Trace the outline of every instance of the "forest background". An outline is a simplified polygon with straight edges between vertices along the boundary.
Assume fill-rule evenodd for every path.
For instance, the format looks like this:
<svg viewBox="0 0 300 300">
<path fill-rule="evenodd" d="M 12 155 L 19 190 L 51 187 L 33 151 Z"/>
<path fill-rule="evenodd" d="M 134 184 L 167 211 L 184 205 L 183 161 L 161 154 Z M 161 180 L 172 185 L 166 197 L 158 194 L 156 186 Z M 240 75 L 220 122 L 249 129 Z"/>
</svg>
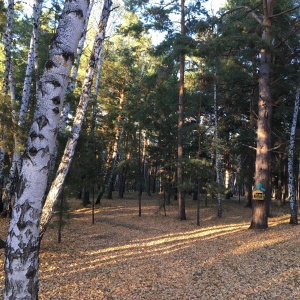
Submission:
<svg viewBox="0 0 300 300">
<path fill-rule="evenodd" d="M 22 2 L 1 2 L 1 28 L 3 40 L 1 55 L 1 73 L 4 79 L 1 97 L 1 182 L 3 186 L 3 216 L 13 215 L 7 243 L 7 257 L 6 272 L 11 275 L 10 262 L 18 251 L 12 244 L 15 236 L 24 249 L 29 245 L 38 254 L 38 245 L 52 216 L 54 206 L 64 185 L 80 195 L 85 206 L 90 203 L 89 194 L 95 189 L 98 195 L 96 203 L 100 203 L 104 193 L 112 199 L 112 192 L 117 190 L 121 199 L 128 190 L 136 190 L 140 201 L 143 192 L 150 194 L 163 193 L 166 205 L 174 195 L 178 199 L 179 218 L 185 220 L 185 193 L 193 193 L 195 200 L 203 193 L 217 198 L 217 216 L 222 217 L 222 200 L 235 194 L 246 196 L 246 205 L 253 208 L 251 228 L 267 228 L 271 199 L 276 198 L 280 206 L 289 200 L 291 209 L 290 223 L 298 225 L 299 173 L 298 132 L 296 127 L 298 117 L 299 93 L 299 1 L 230 1 L 218 12 L 212 13 L 203 6 L 201 1 L 174 1 L 163 3 L 151 3 L 147 1 L 103 2 L 84 0 L 64 3 L 59 1 L 34 1 L 32 16 Z M 78 27 L 78 46 L 71 44 L 70 36 L 60 37 L 61 29 L 68 26 L 68 22 L 63 23 L 64 17 L 73 13 L 82 21 Z M 57 79 L 53 70 L 63 59 L 68 69 L 74 61 L 68 85 L 62 83 L 67 79 Z M 49 60 L 56 46 L 69 44 L 68 49 Z M 49 116 L 44 94 L 50 94 L 53 106 L 51 110 L 55 116 Z M 263 199 L 252 198 L 253 186 L 262 193 Z M 164 34 L 164 39 L 154 45 L 152 39 L 155 34 Z M 37 263 L 32 266 L 32 276 L 37 288 Z M 18 233 L 33 232 L 35 243 Z M 56 88 L 63 90 L 59 96 L 54 96 Z M 45 130 L 56 134 L 48 139 Z M 12 293 L 8 283 L 6 293 Z M 75 52 L 69 51 L 72 47 L 78 48 Z"/>
</svg>

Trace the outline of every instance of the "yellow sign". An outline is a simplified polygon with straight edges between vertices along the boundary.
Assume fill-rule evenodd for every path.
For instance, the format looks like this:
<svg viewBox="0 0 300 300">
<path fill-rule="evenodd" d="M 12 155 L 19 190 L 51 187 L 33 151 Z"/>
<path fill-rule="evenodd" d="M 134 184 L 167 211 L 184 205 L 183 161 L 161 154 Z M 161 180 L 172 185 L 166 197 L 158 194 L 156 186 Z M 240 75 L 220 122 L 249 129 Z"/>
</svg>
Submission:
<svg viewBox="0 0 300 300">
<path fill-rule="evenodd" d="M 254 190 L 253 193 L 253 200 L 265 200 L 265 193 L 260 190 Z"/>
</svg>

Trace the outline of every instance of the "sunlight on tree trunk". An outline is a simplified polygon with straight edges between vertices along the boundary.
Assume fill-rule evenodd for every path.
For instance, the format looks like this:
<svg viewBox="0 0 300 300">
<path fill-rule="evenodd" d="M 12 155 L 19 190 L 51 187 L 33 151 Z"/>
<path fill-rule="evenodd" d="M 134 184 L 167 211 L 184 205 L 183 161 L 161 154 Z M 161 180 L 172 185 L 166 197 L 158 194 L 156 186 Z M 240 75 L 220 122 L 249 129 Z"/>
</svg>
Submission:
<svg viewBox="0 0 300 300">
<path fill-rule="evenodd" d="M 79 0 L 75 2 L 66 2 L 58 27 L 49 52 L 49 58 L 45 65 L 44 73 L 40 81 L 40 88 L 37 100 L 37 104 L 29 134 L 21 169 L 20 178 L 8 233 L 5 260 L 5 284 L 4 299 L 37 299 L 38 293 L 38 271 L 39 263 L 38 259 L 39 249 L 39 227 L 42 205 L 46 190 L 50 161 L 54 148 L 59 119 L 67 86 L 69 75 L 77 45 L 83 28 L 85 16 L 87 9 L 87 0 Z"/>
<path fill-rule="evenodd" d="M 269 150 L 271 146 L 271 125 L 272 111 L 271 102 L 270 79 L 270 75 L 271 55 L 267 49 L 261 49 L 260 54 L 259 86 L 258 114 L 257 127 L 257 141 L 255 171 L 255 185 L 262 184 L 266 191 L 266 198 L 262 201 L 253 201 L 252 212 L 252 219 L 250 227 L 252 229 L 263 229 L 268 227 L 268 208 L 271 200 L 270 185 L 269 179 L 270 175 L 270 162 L 269 164 L 270 155 Z M 271 40 L 270 30 L 271 24 L 271 17 L 275 3 L 275 0 L 263 0 L 263 13 L 264 11 L 263 19 L 261 23 L 264 27 L 262 38 L 266 43 L 270 44 Z"/>
<path fill-rule="evenodd" d="M 112 5 L 112 0 L 105 0 L 103 6 L 101 18 L 98 28 L 98 32 L 95 38 L 93 50 L 90 57 L 89 66 L 86 72 L 85 79 L 83 83 L 81 95 L 79 103 L 77 107 L 71 132 L 70 137 L 69 137 L 54 180 L 53 181 L 45 202 L 42 213 L 40 225 L 41 239 L 52 217 L 54 206 L 57 201 L 62 189 L 65 179 L 70 167 L 81 130 L 90 95 L 94 74 L 103 44 L 104 41 L 106 28 Z"/>
</svg>

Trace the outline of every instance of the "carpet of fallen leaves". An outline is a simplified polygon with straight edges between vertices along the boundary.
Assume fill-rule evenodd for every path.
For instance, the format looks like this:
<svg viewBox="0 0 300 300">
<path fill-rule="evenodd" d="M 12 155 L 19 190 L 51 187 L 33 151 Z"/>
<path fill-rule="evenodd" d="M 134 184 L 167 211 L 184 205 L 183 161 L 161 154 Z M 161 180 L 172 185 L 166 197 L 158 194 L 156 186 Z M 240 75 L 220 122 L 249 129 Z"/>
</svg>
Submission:
<svg viewBox="0 0 300 300">
<path fill-rule="evenodd" d="M 202 300 L 249 299 L 300 299 L 300 262 L 299 258 L 300 240 L 300 227 L 289 225 L 288 204 L 284 207 L 271 206 L 272 217 L 267 230 L 248 230 L 251 219 L 251 209 L 244 207 L 244 201 L 228 200 L 223 201 L 223 218 L 218 218 L 215 204 L 211 199 L 206 208 L 202 202 L 200 210 L 200 227 L 196 223 L 196 203 L 188 198 L 186 205 L 187 221 L 180 221 L 177 217 L 177 207 L 175 202 L 166 207 L 166 216 L 162 208 L 160 195 L 142 199 L 142 215 L 138 217 L 138 202 L 134 194 L 123 199 L 101 200 L 101 205 L 95 207 L 94 224 L 92 224 L 92 207 L 82 208 L 80 200 L 69 199 L 70 210 L 64 218 L 66 223 L 63 228 L 61 244 L 57 242 L 57 215 L 53 220 L 43 239 L 40 254 L 40 300 L 59 299 L 73 300 L 98 299 L 113 299 L 132 300 L 136 299 L 155 300 L 189 300 L 198 299 Z M 7 230 L 7 219 L 1 219 L 0 237 L 4 238 Z M 4 272 L 1 267 L 0 278 L 0 289 L 3 290 Z M 4 254 L 1 249 L 2 263 Z"/>
</svg>

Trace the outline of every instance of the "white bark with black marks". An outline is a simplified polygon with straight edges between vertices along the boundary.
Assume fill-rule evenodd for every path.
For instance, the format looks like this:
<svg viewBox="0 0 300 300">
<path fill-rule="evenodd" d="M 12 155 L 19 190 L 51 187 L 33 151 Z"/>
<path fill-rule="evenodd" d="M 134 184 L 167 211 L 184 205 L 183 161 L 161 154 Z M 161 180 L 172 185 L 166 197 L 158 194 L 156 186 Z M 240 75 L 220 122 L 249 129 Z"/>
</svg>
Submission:
<svg viewBox="0 0 300 300">
<path fill-rule="evenodd" d="M 61 192 L 65 179 L 70 167 L 73 158 L 83 122 L 89 99 L 93 80 L 94 74 L 103 44 L 104 41 L 106 28 L 112 5 L 112 0 L 105 0 L 104 2 L 101 19 L 91 55 L 82 88 L 80 100 L 78 105 L 76 111 L 71 132 L 69 137 L 59 166 L 56 175 L 46 199 L 43 209 L 40 226 L 41 230 L 41 239 L 52 217 L 54 206 Z"/>
<path fill-rule="evenodd" d="M 216 71 L 214 71 L 214 105 L 215 125 L 215 145 L 216 163 L 215 161 L 216 169 L 216 174 L 217 194 L 217 213 L 218 217 L 222 218 L 222 197 L 220 192 L 221 184 L 221 158 L 219 146 L 218 124 L 218 120 L 217 99 L 217 80 Z"/>
<path fill-rule="evenodd" d="M 291 213 L 290 220 L 290 224 L 298 225 L 298 206 L 296 198 L 295 188 L 294 173 L 294 158 L 295 138 L 297 121 L 299 108 L 300 92 L 300 86 L 297 87 L 293 116 L 293 117 L 290 134 L 290 140 L 288 152 L 288 180 L 289 184 L 290 200 L 290 209 Z"/>
<path fill-rule="evenodd" d="M 11 222 L 9 227 L 5 260 L 5 271 L 6 277 L 5 284 L 4 299 L 36 299 L 38 294 L 38 264 L 39 242 L 39 227 L 43 200 L 47 184 L 50 160 L 54 149 L 59 120 L 71 68 L 83 27 L 88 6 L 88 0 L 66 0 L 64 8 L 49 53 L 49 58 L 45 65 L 44 73 L 39 83 L 39 93 L 37 99 L 37 104 L 28 138 L 22 165 Z"/>
<path fill-rule="evenodd" d="M 12 33 L 13 20 L 14 12 L 14 7 L 15 3 L 14 0 L 8 0 L 8 7 L 6 13 L 6 24 L 5 31 L 3 34 L 3 39 L 5 58 L 5 62 L 4 79 L 2 89 L 2 94 L 7 95 L 9 90 L 9 86 L 10 82 L 9 81 L 10 71 L 12 70 L 11 65 L 11 53 Z"/>
<path fill-rule="evenodd" d="M 32 73 L 35 66 L 35 62 L 37 58 L 35 54 L 37 47 L 40 22 L 41 11 L 42 11 L 43 0 L 35 0 L 33 7 L 33 25 L 29 51 L 27 60 L 27 64 L 24 83 L 23 88 L 22 96 L 20 113 L 19 118 L 19 127 L 25 124 L 29 101 L 31 84 L 32 80 Z"/>
</svg>

